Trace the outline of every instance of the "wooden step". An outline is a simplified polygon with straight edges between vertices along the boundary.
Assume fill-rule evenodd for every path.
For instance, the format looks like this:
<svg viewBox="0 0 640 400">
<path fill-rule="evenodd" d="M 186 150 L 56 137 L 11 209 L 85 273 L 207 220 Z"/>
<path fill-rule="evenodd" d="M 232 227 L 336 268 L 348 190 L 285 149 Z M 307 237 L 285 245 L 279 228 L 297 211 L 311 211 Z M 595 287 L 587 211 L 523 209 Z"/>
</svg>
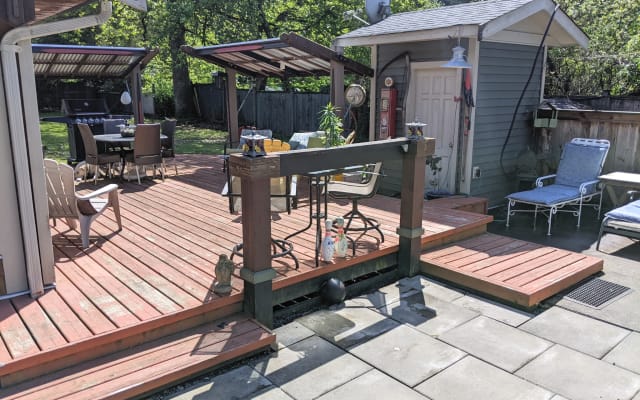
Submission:
<svg viewBox="0 0 640 400">
<path fill-rule="evenodd" d="M 529 308 L 590 276 L 602 270 L 604 262 L 598 258 L 489 233 L 484 234 L 435 249 L 426 250 L 421 256 L 421 269 L 423 273 L 475 291 L 525 308 Z"/>
<path fill-rule="evenodd" d="M 148 393 L 233 360 L 239 359 L 269 349 L 275 342 L 275 334 L 244 314 L 236 314 L 223 319 L 211 322 L 128 349 L 78 364 L 72 367 L 4 389 L 0 389 L 0 399 L 40 399 L 44 400 L 61 399 L 126 399 Z"/>
<path fill-rule="evenodd" d="M 234 295 L 209 303 L 205 303 L 200 306 L 161 316 L 124 327 L 112 330 L 67 343 L 60 346 L 52 346 L 48 349 L 27 353 L 24 356 L 0 363 L 0 387 L 4 388 L 90 360 L 105 355 L 117 352 L 216 320 L 238 313 L 242 310 L 242 295 Z M 26 332 L 27 328 L 22 323 L 17 314 L 7 314 L 17 322 L 10 325 L 11 318 L 1 318 L 2 337 L 15 345 L 16 341 L 13 337 L 20 332 Z M 3 310 L 0 306 L 0 316 Z"/>
</svg>

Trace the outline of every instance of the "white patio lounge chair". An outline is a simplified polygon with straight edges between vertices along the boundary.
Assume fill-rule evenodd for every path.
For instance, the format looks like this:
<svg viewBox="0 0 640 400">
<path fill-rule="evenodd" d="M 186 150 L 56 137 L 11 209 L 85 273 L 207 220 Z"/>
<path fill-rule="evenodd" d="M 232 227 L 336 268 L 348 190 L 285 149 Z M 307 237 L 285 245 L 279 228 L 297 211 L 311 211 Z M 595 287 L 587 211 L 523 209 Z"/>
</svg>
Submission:
<svg viewBox="0 0 640 400">
<path fill-rule="evenodd" d="M 598 177 L 601 173 L 610 144 L 607 140 L 576 138 L 565 144 L 556 174 L 539 177 L 536 181 L 536 187 L 530 190 L 513 193 L 507 196 L 508 202 L 508 209 L 506 226 L 509 227 L 510 217 L 517 212 L 525 212 L 534 213 L 534 230 L 538 212 L 546 216 L 548 226 L 547 235 L 551 234 L 552 217 L 558 212 L 569 212 L 577 217 L 577 227 L 580 227 L 582 208 L 598 196 L 600 201 L 596 204 L 588 204 L 598 210 L 598 219 L 602 200 L 602 189 L 598 184 Z M 518 203 L 527 204 L 527 207 L 518 209 L 514 208 Z M 545 182 L 550 182 L 553 178 L 553 183 L 545 186 Z"/>
<path fill-rule="evenodd" d="M 601 240 L 605 233 L 609 233 L 617 235 L 624 236 L 636 239 L 640 239 L 640 199 L 634 200 L 640 197 L 640 192 L 636 191 L 628 192 L 630 202 L 627 204 L 614 209 L 606 213 L 600 228 L 596 249 L 599 251 Z"/>
<path fill-rule="evenodd" d="M 113 207 L 119 232 L 122 227 L 118 197 L 117 184 L 110 184 L 85 195 L 80 195 L 75 192 L 74 172 L 73 168 L 50 159 L 44 159 L 45 172 L 48 197 L 49 217 L 53 218 L 55 227 L 56 218 L 65 218 L 69 226 L 73 229 L 77 229 L 75 219 L 79 219 L 82 245 L 85 250 L 89 245 L 90 224 L 110 206 Z M 107 198 L 99 197 L 107 194 Z"/>
</svg>

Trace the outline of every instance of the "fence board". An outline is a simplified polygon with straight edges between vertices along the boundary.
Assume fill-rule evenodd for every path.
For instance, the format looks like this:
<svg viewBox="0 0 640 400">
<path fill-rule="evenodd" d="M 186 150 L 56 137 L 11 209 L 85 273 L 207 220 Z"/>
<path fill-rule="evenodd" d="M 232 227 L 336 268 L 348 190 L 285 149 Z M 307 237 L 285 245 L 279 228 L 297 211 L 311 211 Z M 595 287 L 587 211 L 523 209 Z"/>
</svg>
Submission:
<svg viewBox="0 0 640 400">
<path fill-rule="evenodd" d="M 303 131 L 313 131 L 318 129 L 318 113 L 329 101 L 329 94 L 319 93 L 277 92 L 266 91 L 250 92 L 246 90 L 238 90 L 238 106 L 244 102 L 238 116 L 240 125 L 253 125 L 259 128 L 271 129 L 274 133 L 274 137 L 288 139 L 294 132 Z M 201 117 L 211 123 L 226 126 L 225 96 L 224 89 L 218 87 L 214 84 L 199 84 L 195 86 Z"/>
<path fill-rule="evenodd" d="M 559 157 L 561 146 L 573 138 L 584 137 L 610 140 L 611 146 L 603 171 L 605 173 L 617 171 L 640 173 L 640 113 L 618 112 L 589 112 L 564 110 L 559 113 L 559 118 L 557 127 L 551 130 L 551 146 L 556 156 Z"/>
</svg>

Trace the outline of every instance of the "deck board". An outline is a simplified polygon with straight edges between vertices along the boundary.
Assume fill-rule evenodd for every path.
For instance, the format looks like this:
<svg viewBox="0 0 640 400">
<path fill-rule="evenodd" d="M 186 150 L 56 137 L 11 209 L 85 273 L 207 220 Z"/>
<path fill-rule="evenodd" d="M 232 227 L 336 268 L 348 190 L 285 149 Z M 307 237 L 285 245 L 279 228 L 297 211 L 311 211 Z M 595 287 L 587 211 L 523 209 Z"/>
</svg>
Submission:
<svg viewBox="0 0 640 400">
<path fill-rule="evenodd" d="M 20 296 L 12 299 L 13 304 L 20 317 L 41 350 L 47 350 L 61 346 L 67 343 L 67 341 L 49 317 L 43 308 L 39 305 L 38 301 L 26 296 Z"/>
<path fill-rule="evenodd" d="M 164 180 L 144 180 L 140 186 L 136 181 L 119 183 L 123 230 L 117 232 L 114 212 L 108 209 L 92 226 L 89 248 L 83 251 L 78 231 L 70 230 L 62 220 L 51 228 L 56 268 L 56 288 L 37 301 L 30 301 L 27 296 L 17 302 L 29 301 L 35 316 L 46 317 L 58 331 L 51 338 L 63 347 L 43 351 L 36 344 L 45 340 L 44 333 L 30 332 L 9 300 L 0 300 L 0 333 L 2 337 L 0 352 L 0 380 L 4 371 L 16 371 L 23 367 L 40 367 L 32 356 L 45 352 L 49 361 L 60 355 L 75 357 L 72 350 L 77 347 L 86 351 L 94 339 L 102 346 L 110 341 L 126 340 L 130 335 L 144 335 L 145 329 L 161 329 L 165 324 L 189 326 L 187 322 L 232 306 L 238 309 L 242 301 L 243 281 L 238 277 L 243 258 L 234 258 L 237 267 L 231 295 L 221 297 L 212 291 L 215 280 L 214 268 L 221 254 L 229 254 L 232 246 L 242 241 L 242 214 L 229 214 L 228 199 L 220 196 L 225 180 L 220 157 L 199 155 L 181 155 L 178 159 L 179 176 L 171 175 Z M 366 234 L 358 244 L 355 255 L 314 266 L 315 226 L 291 239 L 301 267 L 295 271 L 293 261 L 287 257 L 273 260 L 272 265 L 276 273 L 272 288 L 278 290 L 396 252 L 399 240 L 396 231 L 399 221 L 400 199 L 377 196 L 361 202 L 360 209 L 366 214 L 379 220 L 386 242 L 378 244 L 375 238 Z M 464 211 L 432 208 L 425 204 L 423 211 L 423 244 L 483 226 L 490 221 L 490 217 Z M 309 212 L 308 187 L 303 179 L 298 186 L 299 207 L 291 212 L 272 213 L 272 237 L 281 238 L 307 225 Z M 350 210 L 350 202 L 330 201 L 329 216 L 339 216 Z M 97 187 L 92 182 L 79 185 L 80 190 L 92 190 Z"/>
<path fill-rule="evenodd" d="M 481 236 L 466 240 L 431 251 L 425 251 L 421 256 L 422 272 L 437 277 L 499 299 L 524 307 L 529 308 L 567 288 L 602 269 L 603 264 L 602 259 L 492 234 L 486 233 Z"/>
<path fill-rule="evenodd" d="M 80 399 L 127 398 L 142 394 L 150 389 L 164 385 L 174 379 L 180 379 L 188 376 L 195 368 L 204 369 L 224 362 L 239 354 L 264 348 L 274 342 L 276 336 L 253 321 L 240 316 L 225 325 L 215 323 L 205 324 L 189 332 L 178 333 L 146 344 L 135 349 L 126 350 L 75 366 L 68 371 L 63 371 L 43 377 L 6 389 L 0 389 L 0 396 L 8 400 L 66 399 Z"/>
</svg>

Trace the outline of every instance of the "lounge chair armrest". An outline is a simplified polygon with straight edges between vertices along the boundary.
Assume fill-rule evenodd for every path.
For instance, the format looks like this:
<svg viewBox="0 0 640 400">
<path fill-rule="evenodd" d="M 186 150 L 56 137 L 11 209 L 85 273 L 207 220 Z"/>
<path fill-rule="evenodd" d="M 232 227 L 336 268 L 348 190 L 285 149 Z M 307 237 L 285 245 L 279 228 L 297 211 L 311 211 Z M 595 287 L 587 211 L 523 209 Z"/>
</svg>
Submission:
<svg viewBox="0 0 640 400">
<path fill-rule="evenodd" d="M 544 181 L 547 180 L 552 179 L 556 177 L 556 174 L 552 174 L 550 175 L 542 176 L 537 178 L 535 184 L 536 187 L 543 187 L 544 185 Z"/>
<path fill-rule="evenodd" d="M 599 184 L 599 180 L 593 180 L 591 181 L 584 182 L 580 185 L 579 190 L 582 195 L 589 193 L 589 189 L 591 186 L 595 187 Z"/>
<path fill-rule="evenodd" d="M 88 194 L 84 195 L 80 195 L 76 194 L 76 199 L 79 200 L 88 200 L 109 193 L 118 189 L 118 185 L 116 184 L 109 184 Z"/>
</svg>

